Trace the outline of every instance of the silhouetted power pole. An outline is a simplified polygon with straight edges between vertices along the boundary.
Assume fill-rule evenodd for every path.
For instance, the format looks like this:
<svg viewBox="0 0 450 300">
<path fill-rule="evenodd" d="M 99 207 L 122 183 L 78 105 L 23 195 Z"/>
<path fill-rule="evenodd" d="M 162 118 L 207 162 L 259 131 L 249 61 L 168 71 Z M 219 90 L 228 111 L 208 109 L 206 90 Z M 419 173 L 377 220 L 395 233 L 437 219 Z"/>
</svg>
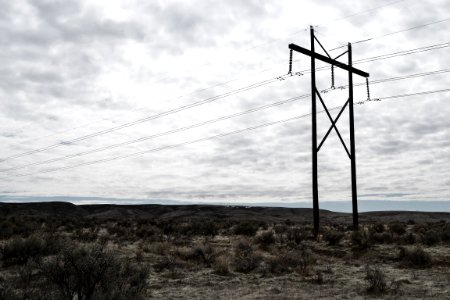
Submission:
<svg viewBox="0 0 450 300">
<path fill-rule="evenodd" d="M 319 206 L 318 187 L 317 154 L 323 145 L 329 134 L 334 129 L 338 136 L 351 161 L 352 204 L 353 220 L 353 224 L 355 231 L 358 227 L 357 183 L 356 180 L 356 158 L 354 128 L 353 95 L 353 73 L 366 78 L 366 83 L 369 74 L 352 66 L 352 51 L 351 44 L 348 42 L 348 50 L 334 58 L 331 57 L 314 34 L 314 30 L 312 26 L 310 28 L 311 50 L 309 50 L 294 44 L 289 44 L 290 56 L 289 73 L 292 73 L 292 52 L 295 51 L 307 55 L 311 57 L 311 77 L 312 115 L 312 184 L 313 206 L 314 234 L 317 235 L 319 230 Z M 332 88 L 334 88 L 334 66 L 348 71 L 349 93 L 348 99 L 334 120 L 331 116 L 316 86 L 316 78 L 315 74 L 316 70 L 315 63 L 316 59 L 327 63 L 331 65 L 332 73 Z M 318 97 L 331 123 L 330 127 L 318 147 L 317 144 L 317 138 L 316 97 Z M 349 107 L 350 151 L 347 147 L 339 131 L 335 125 L 348 104 Z M 345 54 L 348 54 L 348 65 L 336 60 Z M 326 56 L 315 52 L 316 41 L 325 53 Z"/>
</svg>

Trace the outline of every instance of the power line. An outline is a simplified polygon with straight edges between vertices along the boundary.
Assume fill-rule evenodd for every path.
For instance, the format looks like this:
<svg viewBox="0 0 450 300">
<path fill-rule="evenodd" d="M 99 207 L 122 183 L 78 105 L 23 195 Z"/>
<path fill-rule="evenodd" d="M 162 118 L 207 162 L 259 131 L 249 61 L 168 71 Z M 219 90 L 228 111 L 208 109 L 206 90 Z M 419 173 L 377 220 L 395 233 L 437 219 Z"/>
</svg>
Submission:
<svg viewBox="0 0 450 300">
<path fill-rule="evenodd" d="M 415 78 L 423 77 L 433 75 L 438 75 L 448 73 L 450 72 L 450 69 L 440 69 L 442 70 L 438 70 L 427 72 L 417 73 L 403 76 L 399 76 L 382 79 L 368 81 L 371 85 L 376 84 L 388 82 L 401 80 Z M 332 91 L 336 89 L 343 89 L 348 88 L 348 85 L 342 85 L 334 88 L 328 88 L 321 91 L 326 93 Z M 366 85 L 366 82 L 360 82 L 362 83 L 357 83 L 353 85 L 356 86 L 356 87 Z"/>
<path fill-rule="evenodd" d="M 305 114 L 303 115 L 297 116 L 286 119 L 276 121 L 262 124 L 233 131 L 215 135 L 208 137 L 192 140 L 184 142 L 151 149 L 114 157 L 87 162 L 70 166 L 63 167 L 50 169 L 34 173 L 20 174 L 16 174 L 11 175 L 9 176 L 20 177 L 42 173 L 47 173 L 62 170 L 70 169 L 74 168 L 117 160 L 127 158 L 138 156 L 149 153 L 156 152 L 164 150 L 171 149 L 196 143 L 219 138 L 254 130 L 287 122 L 295 120 L 309 116 L 311 114 Z M 330 109 L 333 110 L 339 108 L 337 107 Z"/>
<path fill-rule="evenodd" d="M 399 1 L 394 1 L 386 4 L 371 8 L 361 11 L 337 18 L 329 22 L 321 24 L 316 25 L 313 27 L 326 27 L 326 26 L 335 22 L 347 19 L 363 14 L 370 12 L 389 6 L 394 5 L 398 3 L 406 1 L 407 0 L 397 0 Z M 241 51 L 246 51 L 250 50 L 280 41 L 285 39 L 290 38 L 302 32 L 310 30 L 308 26 L 307 28 L 300 30 L 295 31 L 293 32 L 285 38 L 280 38 L 274 39 L 264 43 L 256 45 L 252 47 L 243 50 Z"/>
<path fill-rule="evenodd" d="M 51 163 L 63 160 L 82 156 L 107 150 L 120 147 L 125 146 L 144 141 L 168 135 L 211 124 L 236 117 L 255 112 L 278 106 L 300 100 L 306 98 L 311 95 L 307 94 L 272 103 L 265 105 L 257 107 L 233 114 L 228 115 L 198 123 L 182 127 L 164 132 L 155 134 L 124 142 L 118 143 L 111 145 L 90 150 L 69 155 L 59 157 L 48 160 L 22 165 L 6 169 L 1 169 L 0 172 L 7 172 L 25 168 L 27 167 Z"/>
<path fill-rule="evenodd" d="M 398 0 L 400 1 L 395 1 L 382 5 L 361 11 L 347 15 L 343 17 L 338 18 L 324 24 L 316 25 L 316 27 L 323 27 L 332 23 L 359 15 L 369 12 L 373 11 L 405 1 L 406 0 Z M 101 119 L 78 126 L 36 138 L 27 140 L 29 142 L 34 141 L 53 136 L 69 132 L 78 129 L 83 128 L 90 125 L 104 121 L 109 121 L 111 118 L 101 118 Z M 237 80 L 244 77 L 237 77 L 239 78 L 234 78 L 228 81 L 219 83 L 215 85 L 204 88 L 199 89 L 189 93 L 163 101 L 164 102 L 171 101 L 206 90 L 219 86 L 222 86 Z M 244 49 L 236 52 L 244 52 L 283 40 L 284 39 L 278 38 L 279 39 L 274 39 L 267 42 Z M 181 72 L 186 72 L 201 68 L 205 66 L 209 65 L 214 61 L 210 61 L 190 67 Z M 157 78 L 149 84 L 154 84 L 174 77 L 170 76 L 165 76 Z M 144 110 L 149 108 L 147 107 L 141 107 L 128 111 L 131 112 Z M 289 35 L 288 38 L 308 29 L 302 29 L 304 30 L 297 31 Z M 125 114 L 118 114 L 112 117 L 121 116 Z"/>
<path fill-rule="evenodd" d="M 71 144 L 105 134 L 145 122 L 163 117 L 172 114 L 205 104 L 233 95 L 252 89 L 256 88 L 275 82 L 279 80 L 283 80 L 290 77 L 290 75 L 282 75 L 244 87 L 219 95 L 215 96 L 176 108 L 130 122 L 83 136 L 44 147 L 17 154 L 1 159 L 0 158 L 0 163 L 9 160 L 37 153 L 56 148 L 62 146 Z M 354 61 L 354 64 L 365 63 L 373 61 L 408 55 L 450 47 L 450 42 L 449 42 L 439 44 L 391 53 Z M 308 70 L 302 70 L 302 71 L 295 73 L 300 75 L 311 72 Z M 329 69 L 329 67 L 324 66 L 316 69 L 317 71 Z"/>
<path fill-rule="evenodd" d="M 91 154 L 111 149 L 125 146 L 172 134 L 207 125 L 229 119 L 281 105 L 309 97 L 311 94 L 306 94 L 253 108 L 240 112 L 228 115 L 198 123 L 182 127 L 164 132 L 142 137 L 136 139 L 114 144 L 86 151 L 68 155 L 66 155 L 51 159 L 22 165 L 0 170 L 0 172 L 8 172 L 17 170 L 32 166 L 42 165 L 73 158 Z M 407 79 L 427 76 L 446 73 L 450 72 L 450 69 L 443 69 L 441 70 L 412 74 L 405 76 L 400 76 L 370 81 L 371 84 L 376 84 Z M 353 86 L 360 86 L 365 85 L 365 83 L 358 83 Z M 348 87 L 347 85 L 338 87 L 337 89 L 342 89 Z M 334 90 L 330 88 L 321 92 L 328 92 Z M 362 104 L 360 101 L 358 104 Z"/>
<path fill-rule="evenodd" d="M 146 110 L 150 107 L 137 107 L 139 108 L 132 109 L 124 113 L 117 114 L 111 117 L 107 118 L 101 118 L 91 122 L 85 123 L 85 124 L 70 128 L 57 132 L 53 132 L 53 133 L 36 138 L 27 140 L 29 142 L 34 141 L 53 136 L 69 132 L 78 129 L 86 127 L 90 125 L 104 121 L 110 121 L 114 118 L 121 116 L 123 116 L 127 113 Z M 232 82 L 240 81 L 245 79 L 251 77 L 250 75 L 246 76 L 242 76 L 236 77 L 226 81 L 217 83 L 209 86 L 199 88 L 193 91 L 180 95 L 158 102 L 159 103 L 169 102 L 202 92 L 215 88 L 226 85 Z M 252 75 L 266 72 L 275 68 L 274 66 L 273 68 L 265 69 L 249 73 Z"/>
<path fill-rule="evenodd" d="M 128 154 L 116 156 L 109 158 L 101 159 L 63 167 L 54 168 L 32 173 L 20 174 L 13 174 L 8 176 L 21 177 L 38 174 L 45 173 L 55 172 L 55 171 L 71 169 L 79 167 L 97 164 L 143 155 L 148 153 L 157 152 L 164 150 L 171 149 L 210 140 L 228 136 L 254 130 L 279 124 L 284 123 L 306 117 L 311 115 L 311 113 L 297 116 L 286 119 L 270 122 L 229 132 L 227 132 L 203 138 L 187 141 L 181 143 L 164 146 Z M 421 95 L 431 94 L 443 92 L 450 92 L 450 88 L 447 89 L 424 91 L 414 93 L 397 95 L 382 97 L 370 101 L 380 101 L 388 99 L 400 98 Z M 341 108 L 339 105 L 327 110 L 329 111 Z M 325 110 L 317 112 L 320 113 L 326 112 Z"/>
<path fill-rule="evenodd" d="M 410 31 L 423 28 L 428 26 L 450 21 L 450 18 L 446 18 L 441 20 L 427 23 L 415 26 L 397 31 L 391 32 L 377 36 L 353 42 L 352 43 L 353 45 L 356 44 L 368 42 L 373 40 L 382 38 L 393 35 Z M 347 44 L 346 44 L 334 48 L 328 51 L 332 51 L 343 48 L 343 47 L 347 47 Z"/>
<path fill-rule="evenodd" d="M 357 60 L 354 61 L 353 64 L 358 64 L 387 59 L 397 57 L 420 53 L 430 51 L 437 50 L 450 47 L 450 41 L 445 43 L 437 44 L 406 50 L 399 51 L 387 54 L 380 55 Z M 316 71 L 329 70 L 331 67 L 325 66 L 316 68 Z M 300 73 L 305 74 L 312 72 L 310 69 L 300 70 Z M 294 61 L 299 61 L 298 59 Z"/>
<path fill-rule="evenodd" d="M 391 99 L 401 98 L 415 96 L 432 94 L 444 92 L 449 92 L 450 90 L 450 88 L 446 89 L 434 90 L 418 92 L 414 93 L 404 94 L 389 96 L 382 97 L 371 99 L 370 99 L 356 103 L 357 104 L 364 104 L 368 102 L 373 102 L 386 100 Z"/>
<path fill-rule="evenodd" d="M 344 17 L 333 20 L 332 22 L 338 21 L 346 19 L 359 15 L 369 12 L 370 12 L 389 6 L 394 5 L 401 2 L 403 2 L 406 0 L 397 0 L 399 1 L 395 1 L 385 4 L 372 8 L 362 11 L 345 16 Z M 317 25 L 320 26 L 322 25 Z M 328 24 L 327 22 L 326 24 Z"/>
<path fill-rule="evenodd" d="M 124 123 L 120 125 L 76 138 L 36 149 L 14 155 L 1 159 L 0 162 L 2 162 L 13 159 L 41 152 L 59 147 L 65 145 L 69 145 L 81 141 L 105 134 L 142 123 L 159 118 L 205 104 L 213 102 L 218 100 L 224 98 L 234 95 L 269 84 L 280 80 L 289 76 L 285 75 L 281 76 L 260 82 L 238 89 L 219 95 L 214 96 L 185 105 L 166 111 L 130 122 Z"/>
<path fill-rule="evenodd" d="M 429 51 L 450 47 L 450 42 L 445 42 L 447 43 L 436 44 L 429 46 L 421 47 L 409 50 L 400 51 L 389 54 L 381 55 L 373 57 L 358 60 L 354 61 L 358 63 L 363 63 L 390 58 L 394 57 L 403 56 Z"/>
</svg>

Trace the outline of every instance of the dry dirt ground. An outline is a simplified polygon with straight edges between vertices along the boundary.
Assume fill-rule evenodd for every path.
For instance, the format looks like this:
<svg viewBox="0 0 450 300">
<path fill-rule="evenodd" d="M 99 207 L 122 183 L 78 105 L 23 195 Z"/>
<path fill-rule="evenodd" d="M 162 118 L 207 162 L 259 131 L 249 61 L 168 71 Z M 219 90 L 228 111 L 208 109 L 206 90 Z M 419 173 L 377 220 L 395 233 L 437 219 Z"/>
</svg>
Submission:
<svg viewBox="0 0 450 300">
<path fill-rule="evenodd" d="M 353 231 L 350 225 L 351 215 L 323 212 L 324 222 L 317 238 L 312 233 L 309 210 L 205 207 L 155 207 L 135 208 L 115 206 L 76 207 L 60 203 L 55 205 L 10 206 L 0 204 L 0 299 L 234 299 L 450 299 L 450 214 L 391 212 L 372 213 L 362 217 L 360 231 Z"/>
<path fill-rule="evenodd" d="M 247 273 L 232 272 L 225 276 L 216 275 L 213 269 L 187 270 L 168 270 L 150 278 L 150 282 L 153 298 L 158 299 L 368 299 L 450 299 L 450 245 L 439 245 L 423 248 L 434 258 L 434 266 L 425 268 L 405 267 L 397 263 L 398 245 L 375 245 L 360 253 L 354 253 L 349 245 L 332 246 L 328 246 L 326 242 L 309 241 L 305 243 L 315 257 L 314 263 L 306 271 L 300 270 L 291 270 L 284 274 L 273 274 L 269 271 L 264 271 L 264 265 L 260 265 L 255 271 Z M 386 286 L 386 291 L 379 293 L 368 292 L 369 283 L 366 279 L 367 266 L 377 266 L 385 274 Z M 231 253 L 233 241 L 219 237 L 210 240 L 211 245 L 223 245 L 225 240 L 230 244 L 227 251 Z M 276 249 L 269 250 L 276 255 Z"/>
</svg>

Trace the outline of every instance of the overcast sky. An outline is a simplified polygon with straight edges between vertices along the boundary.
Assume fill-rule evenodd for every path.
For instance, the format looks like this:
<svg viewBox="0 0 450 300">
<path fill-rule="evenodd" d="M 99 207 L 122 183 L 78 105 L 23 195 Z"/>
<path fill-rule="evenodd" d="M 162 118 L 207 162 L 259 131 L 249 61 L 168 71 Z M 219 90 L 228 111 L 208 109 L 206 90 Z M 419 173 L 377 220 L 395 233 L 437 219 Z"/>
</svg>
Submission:
<svg viewBox="0 0 450 300">
<path fill-rule="evenodd" d="M 0 193 L 4 199 L 29 199 L 34 196 L 95 197 L 206 202 L 211 203 L 275 202 L 284 203 L 311 200 L 311 118 L 311 101 L 309 97 L 182 131 L 178 129 L 310 93 L 310 74 L 284 77 L 286 80 L 270 80 L 288 73 L 289 42 L 310 48 L 309 25 L 314 25 L 318 40 L 329 50 L 347 44 L 373 38 L 353 45 L 353 60 L 357 60 L 449 42 L 450 22 L 450 4 L 449 0 L 319 1 L 259 1 L 255 0 L 183 1 L 106 0 L 102 1 L 62 0 L 0 1 L 0 124 L 1 170 Z M 373 101 L 355 107 L 358 191 L 361 200 L 450 200 L 450 92 Z M 319 201 L 351 200 L 350 161 L 336 134 L 332 132 L 319 153 Z M 369 73 L 372 80 L 450 69 L 449 46 L 438 49 L 354 65 Z M 448 72 L 370 85 L 371 98 L 376 98 L 449 88 Z M 171 148 L 166 147 L 301 115 L 305 117 L 270 126 Z M 329 108 L 342 105 L 348 97 L 348 89 L 336 90 L 321 94 Z M 317 71 L 317 81 L 320 91 L 331 87 L 331 70 Z M 310 69 L 310 58 L 295 52 L 293 72 Z M 323 112 L 318 118 L 319 142 L 331 123 Z M 341 133 L 348 142 L 348 110 L 337 123 Z M 149 152 L 127 158 L 71 168 L 78 165 L 145 151 Z M 335 69 L 335 87 L 347 85 L 347 73 Z M 139 139 L 145 140 L 73 157 L 61 158 Z M 355 88 L 355 103 L 368 99 L 363 85 Z M 206 99 L 216 100 L 183 110 L 178 108 Z M 335 57 L 347 48 L 340 48 L 329 52 Z M 363 83 L 365 79 L 355 75 L 354 83 Z M 151 117 L 170 110 L 176 112 L 159 117 Z M 436 23 L 409 30 L 403 30 L 430 23 Z M 149 138 L 172 130 L 176 132 Z M 38 148 L 42 151 L 22 155 Z M 347 62 L 345 54 L 340 60 Z"/>
</svg>

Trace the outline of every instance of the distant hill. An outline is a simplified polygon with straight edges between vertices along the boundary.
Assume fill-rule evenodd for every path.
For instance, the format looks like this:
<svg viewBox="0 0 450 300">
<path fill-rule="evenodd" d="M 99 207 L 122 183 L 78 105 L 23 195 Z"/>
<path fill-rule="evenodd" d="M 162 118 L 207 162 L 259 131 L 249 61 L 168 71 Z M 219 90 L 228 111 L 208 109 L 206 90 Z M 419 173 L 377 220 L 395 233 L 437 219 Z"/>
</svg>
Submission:
<svg viewBox="0 0 450 300">
<path fill-rule="evenodd" d="M 142 218 L 159 220 L 182 219 L 204 219 L 261 220 L 272 222 L 287 220 L 298 222 L 312 222 L 312 210 L 308 208 L 292 208 L 270 207 L 242 206 L 207 205 L 160 205 L 156 204 L 130 205 L 99 204 L 91 205 L 77 205 L 67 202 L 45 202 L 23 203 L 0 203 L 0 218 L 11 216 L 34 216 L 43 217 L 50 216 L 104 219 L 111 219 Z M 441 221 L 450 222 L 450 213 L 442 212 L 383 211 L 382 211 L 360 213 L 360 221 L 369 223 L 378 221 L 385 222 L 395 221 L 436 222 Z M 350 213 L 334 212 L 320 209 L 321 223 L 330 223 L 351 224 L 352 218 Z"/>
</svg>

